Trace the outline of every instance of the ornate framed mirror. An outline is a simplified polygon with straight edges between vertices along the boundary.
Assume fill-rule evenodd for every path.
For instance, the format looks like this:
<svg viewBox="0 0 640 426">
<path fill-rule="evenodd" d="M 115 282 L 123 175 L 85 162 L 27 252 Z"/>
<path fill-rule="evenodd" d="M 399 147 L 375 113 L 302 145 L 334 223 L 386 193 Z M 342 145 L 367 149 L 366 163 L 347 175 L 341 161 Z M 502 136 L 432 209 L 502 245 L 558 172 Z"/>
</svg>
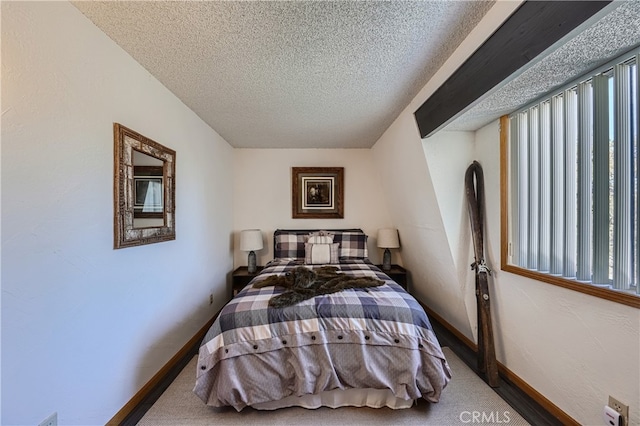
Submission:
<svg viewBox="0 0 640 426">
<path fill-rule="evenodd" d="M 114 123 L 114 248 L 116 249 L 166 241 L 175 239 L 175 166 L 176 152 L 118 123 Z"/>
</svg>

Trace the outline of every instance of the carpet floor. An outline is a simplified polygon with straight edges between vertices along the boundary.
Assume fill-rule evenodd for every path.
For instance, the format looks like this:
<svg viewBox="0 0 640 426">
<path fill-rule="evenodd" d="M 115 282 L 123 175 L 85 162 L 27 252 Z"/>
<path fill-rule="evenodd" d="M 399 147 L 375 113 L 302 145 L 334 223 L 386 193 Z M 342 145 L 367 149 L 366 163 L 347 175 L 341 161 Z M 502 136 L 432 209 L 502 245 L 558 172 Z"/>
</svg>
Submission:
<svg viewBox="0 0 640 426">
<path fill-rule="evenodd" d="M 443 392 L 439 403 L 432 404 L 420 399 L 412 408 L 400 410 L 345 407 L 334 409 L 323 407 L 313 410 L 296 407 L 287 408 L 271 411 L 261 411 L 250 408 L 246 408 L 239 412 L 232 408 L 219 409 L 206 406 L 192 391 L 194 385 L 197 357 L 193 358 L 190 362 L 142 418 L 137 425 L 141 426 L 186 425 L 190 426 L 219 425 L 368 425 L 465 425 L 472 424 L 529 425 L 524 419 L 456 356 L 452 351 L 445 347 L 444 352 L 453 372 L 452 379 Z"/>
</svg>

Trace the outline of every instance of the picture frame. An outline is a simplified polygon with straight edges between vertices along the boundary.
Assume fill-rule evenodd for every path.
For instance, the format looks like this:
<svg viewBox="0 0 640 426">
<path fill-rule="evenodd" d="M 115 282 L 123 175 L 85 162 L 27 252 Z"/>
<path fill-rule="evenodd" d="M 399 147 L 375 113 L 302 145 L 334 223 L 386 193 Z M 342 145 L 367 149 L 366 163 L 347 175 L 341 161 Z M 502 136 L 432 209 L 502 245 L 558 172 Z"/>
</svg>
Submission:
<svg viewBox="0 0 640 426">
<path fill-rule="evenodd" d="M 327 218 L 344 218 L 344 167 L 292 167 L 292 218 L 306 219 Z"/>
</svg>

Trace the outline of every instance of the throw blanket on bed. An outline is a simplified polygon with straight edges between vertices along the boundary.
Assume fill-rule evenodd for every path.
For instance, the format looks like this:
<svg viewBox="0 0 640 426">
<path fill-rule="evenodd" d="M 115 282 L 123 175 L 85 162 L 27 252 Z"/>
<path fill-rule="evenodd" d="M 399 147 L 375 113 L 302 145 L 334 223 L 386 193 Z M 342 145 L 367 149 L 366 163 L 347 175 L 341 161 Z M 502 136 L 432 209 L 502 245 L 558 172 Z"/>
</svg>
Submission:
<svg viewBox="0 0 640 426">
<path fill-rule="evenodd" d="M 283 275 L 273 275 L 262 281 L 254 285 L 254 288 L 260 288 L 270 286 L 278 286 L 287 288 L 288 290 L 278 296 L 272 297 L 269 301 L 269 306 L 276 308 L 281 308 L 294 305 L 298 303 L 316 296 L 333 293 L 348 289 L 374 287 L 383 285 L 384 281 L 371 277 L 356 277 L 338 273 L 338 268 L 330 266 L 324 266 L 314 270 L 307 268 L 302 265 Z"/>
</svg>

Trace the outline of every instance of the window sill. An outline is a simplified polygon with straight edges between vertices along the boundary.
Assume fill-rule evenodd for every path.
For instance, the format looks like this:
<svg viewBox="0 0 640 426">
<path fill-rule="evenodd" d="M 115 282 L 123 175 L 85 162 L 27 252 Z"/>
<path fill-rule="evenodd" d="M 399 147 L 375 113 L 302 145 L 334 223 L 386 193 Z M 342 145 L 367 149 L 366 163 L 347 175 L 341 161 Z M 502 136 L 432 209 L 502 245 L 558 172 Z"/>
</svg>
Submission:
<svg viewBox="0 0 640 426">
<path fill-rule="evenodd" d="M 640 296 L 597 286 L 560 277 L 546 274 L 506 264 L 501 266 L 501 270 L 528 278 L 565 288 L 614 302 L 623 304 L 640 310 Z"/>
</svg>

